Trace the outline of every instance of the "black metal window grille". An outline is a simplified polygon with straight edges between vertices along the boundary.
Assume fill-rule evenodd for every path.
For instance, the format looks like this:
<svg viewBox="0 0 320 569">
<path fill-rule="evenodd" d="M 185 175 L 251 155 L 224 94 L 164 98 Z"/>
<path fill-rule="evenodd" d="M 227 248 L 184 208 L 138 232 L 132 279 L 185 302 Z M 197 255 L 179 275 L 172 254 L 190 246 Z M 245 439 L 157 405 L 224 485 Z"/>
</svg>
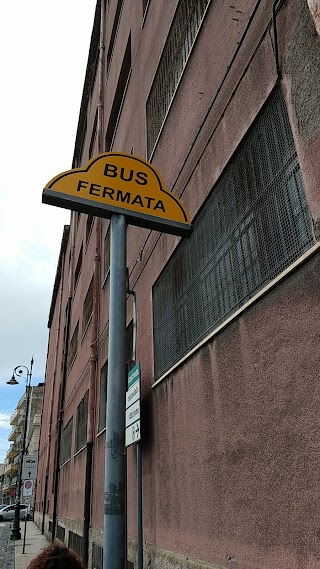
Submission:
<svg viewBox="0 0 320 569">
<path fill-rule="evenodd" d="M 147 120 L 147 153 L 149 158 L 153 150 L 170 106 L 179 82 L 201 25 L 210 0 L 180 0 L 166 41 L 151 90 L 148 99 L 146 108 Z"/>
<path fill-rule="evenodd" d="M 63 543 L 64 543 L 65 537 L 65 528 L 59 525 L 58 524 L 57 529 L 56 536 L 58 540 L 59 540 Z"/>
<path fill-rule="evenodd" d="M 77 324 L 74 330 L 71 340 L 69 348 L 68 357 L 68 363 L 67 368 L 69 369 L 71 366 L 74 360 L 77 353 L 78 347 L 78 342 L 79 326 L 79 322 L 77 322 Z"/>
<path fill-rule="evenodd" d="M 103 548 L 95 543 L 93 541 L 92 546 L 92 569 L 103 569 Z"/>
<path fill-rule="evenodd" d="M 76 428 L 75 451 L 76 452 L 85 446 L 86 442 L 87 432 L 87 427 L 88 405 L 88 390 L 82 399 L 79 404 L 77 409 Z"/>
<path fill-rule="evenodd" d="M 159 377 L 194 347 L 220 324 L 310 248 L 314 243 L 302 179 L 282 92 L 278 88 L 272 95 L 227 167 L 196 220 L 191 238 L 181 243 L 155 284 L 153 290 L 155 362 L 155 375 Z"/>
<path fill-rule="evenodd" d="M 82 329 L 82 333 L 83 335 L 86 330 L 88 325 L 91 318 L 92 313 L 93 309 L 93 277 L 92 279 L 88 289 L 85 299 L 83 307 Z"/>
<path fill-rule="evenodd" d="M 83 537 L 78 535 L 71 531 L 69 531 L 68 543 L 68 547 L 74 551 L 79 557 L 83 558 Z"/>
<path fill-rule="evenodd" d="M 68 461 L 71 457 L 72 438 L 73 424 L 73 418 L 71 418 L 64 429 L 63 429 L 61 441 L 60 460 L 60 465 L 61 465 Z"/>
</svg>

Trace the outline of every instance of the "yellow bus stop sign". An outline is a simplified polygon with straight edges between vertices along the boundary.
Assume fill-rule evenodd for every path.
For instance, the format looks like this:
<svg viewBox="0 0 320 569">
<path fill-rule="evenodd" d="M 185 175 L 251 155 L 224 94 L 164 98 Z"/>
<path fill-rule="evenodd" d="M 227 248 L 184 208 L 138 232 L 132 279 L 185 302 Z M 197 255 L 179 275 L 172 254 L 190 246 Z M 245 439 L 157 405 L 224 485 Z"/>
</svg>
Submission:
<svg viewBox="0 0 320 569">
<path fill-rule="evenodd" d="M 71 169 L 56 176 L 48 183 L 43 191 L 42 201 L 47 204 L 69 209 L 101 217 L 108 218 L 115 214 L 122 214 L 126 216 L 127 223 L 177 235 L 186 236 L 191 233 L 191 226 L 189 216 L 186 209 L 180 200 L 166 188 L 159 172 L 149 162 L 130 154 L 112 152 L 101 154 L 93 158 L 82 168 Z"/>
</svg>

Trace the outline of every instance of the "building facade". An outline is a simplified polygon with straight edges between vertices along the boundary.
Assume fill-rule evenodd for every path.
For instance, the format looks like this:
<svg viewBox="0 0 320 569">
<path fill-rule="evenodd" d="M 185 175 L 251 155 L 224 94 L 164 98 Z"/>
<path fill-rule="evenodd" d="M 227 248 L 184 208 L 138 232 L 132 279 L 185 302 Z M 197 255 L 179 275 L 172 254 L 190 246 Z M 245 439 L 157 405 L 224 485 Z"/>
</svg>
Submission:
<svg viewBox="0 0 320 569">
<path fill-rule="evenodd" d="M 6 454 L 4 466 L 2 489 L 3 498 L 3 503 L 8 504 L 14 504 L 18 487 L 23 445 L 24 429 L 27 429 L 25 441 L 25 455 L 38 455 L 41 419 L 44 384 L 41 383 L 36 386 L 28 388 L 29 392 L 29 403 L 28 416 L 26 421 L 27 390 L 20 399 L 15 410 L 10 419 L 10 423 L 12 429 L 8 437 L 10 445 Z M 31 507 L 34 502 L 34 491 L 29 500 Z M 20 500 L 23 504 L 23 495 Z"/>
<path fill-rule="evenodd" d="M 137 359 L 142 365 L 142 462 L 144 565 L 152 567 L 267 569 L 320 569 L 320 540 L 318 484 L 320 468 L 319 438 L 319 357 L 320 110 L 319 82 L 320 58 L 317 1 L 201 0 L 111 0 L 97 2 L 75 143 L 72 167 L 83 167 L 94 155 L 107 151 L 120 151 L 140 156 L 157 166 L 170 190 L 183 201 L 193 221 L 192 237 L 185 239 L 128 225 L 127 232 L 128 289 L 135 292 L 137 305 Z M 41 430 L 35 519 L 46 535 L 63 541 L 84 557 L 91 567 L 102 567 L 106 402 L 108 353 L 110 234 L 109 221 L 74 212 L 64 230 L 49 316 L 49 339 L 43 417 Z M 137 547 L 136 476 L 136 448 L 127 448 L 127 517 L 128 561 L 135 564 Z M 127 362 L 132 361 L 133 313 L 132 295 L 127 296 Z"/>
</svg>

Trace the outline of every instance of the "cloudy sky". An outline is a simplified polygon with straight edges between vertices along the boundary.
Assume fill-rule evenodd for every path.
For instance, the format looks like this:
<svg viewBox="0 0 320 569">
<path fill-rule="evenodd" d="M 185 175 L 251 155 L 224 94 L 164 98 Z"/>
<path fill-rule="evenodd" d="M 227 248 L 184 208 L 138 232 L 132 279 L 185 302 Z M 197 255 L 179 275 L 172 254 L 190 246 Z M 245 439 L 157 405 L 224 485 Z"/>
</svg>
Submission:
<svg viewBox="0 0 320 569">
<path fill-rule="evenodd" d="M 2 78 L 0 95 L 1 161 L 0 190 L 0 382 L 0 463 L 4 458 L 9 444 L 7 438 L 10 431 L 9 419 L 25 388 L 24 380 L 18 387 L 5 385 L 16 366 L 23 365 L 30 369 L 30 359 L 34 357 L 32 385 L 44 380 L 48 335 L 47 322 L 63 227 L 69 220 L 69 211 L 41 204 L 42 189 L 53 176 L 71 168 L 76 131 L 96 2 L 96 0 L 56 0 L 50 3 L 39 0 L 12 0 L 8 2 L 2 1 L 0 9 L 0 51 Z"/>
</svg>

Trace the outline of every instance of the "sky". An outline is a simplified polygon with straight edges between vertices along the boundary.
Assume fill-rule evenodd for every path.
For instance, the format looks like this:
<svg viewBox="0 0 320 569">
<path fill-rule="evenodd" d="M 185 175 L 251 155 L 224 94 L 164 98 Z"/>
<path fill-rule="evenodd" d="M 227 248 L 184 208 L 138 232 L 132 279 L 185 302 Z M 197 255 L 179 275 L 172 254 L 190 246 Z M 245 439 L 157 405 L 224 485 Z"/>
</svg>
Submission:
<svg viewBox="0 0 320 569">
<path fill-rule="evenodd" d="M 6 385 L 15 367 L 21 365 L 30 370 L 30 362 L 33 355 L 32 386 L 44 381 L 48 336 L 47 322 L 64 224 L 69 224 L 70 212 L 41 203 L 42 191 L 47 181 L 61 172 L 71 169 L 75 139 L 90 43 L 96 0 L 56 0 L 50 3 L 39 0 L 11 0 L 0 4 L 0 56 L 2 76 L 0 95 L 0 161 L 1 165 L 0 184 L 0 422 L 0 463 L 3 461 L 10 444 L 7 439 L 10 432 L 10 418 L 27 385 L 22 377 L 19 386 Z"/>
</svg>

